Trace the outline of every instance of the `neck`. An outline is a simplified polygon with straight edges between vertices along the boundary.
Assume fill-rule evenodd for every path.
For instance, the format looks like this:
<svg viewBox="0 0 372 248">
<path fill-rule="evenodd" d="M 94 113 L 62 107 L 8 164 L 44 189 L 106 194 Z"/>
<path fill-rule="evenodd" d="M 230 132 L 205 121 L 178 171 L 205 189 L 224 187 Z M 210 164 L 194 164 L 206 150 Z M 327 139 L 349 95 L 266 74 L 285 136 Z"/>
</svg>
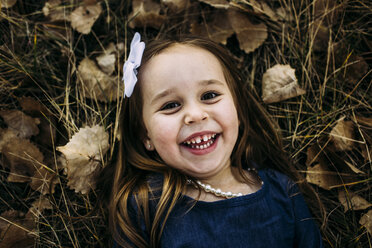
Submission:
<svg viewBox="0 0 372 248">
<path fill-rule="evenodd" d="M 244 195 L 253 193 L 260 189 L 261 185 L 261 182 L 257 180 L 254 172 L 250 172 L 246 171 L 246 175 L 251 183 L 247 183 L 247 181 L 243 179 L 239 172 L 237 168 L 229 166 L 219 173 L 212 177 L 204 178 L 197 178 L 200 182 L 204 184 L 208 184 L 212 187 L 216 189 L 220 189 L 225 192 L 240 193 Z M 201 191 L 199 200 L 206 201 L 213 201 L 220 200 L 224 197 L 219 197 L 205 191 Z M 191 197 L 197 199 L 199 195 L 199 190 L 194 188 L 195 187 L 189 186 L 187 194 Z"/>
<path fill-rule="evenodd" d="M 239 169 L 233 166 L 229 165 L 224 168 L 216 174 L 212 176 L 210 176 L 206 178 L 197 178 L 200 182 L 211 185 L 211 186 L 221 188 L 229 187 L 234 185 L 237 184 L 245 183 L 246 182 L 242 176 L 239 172 Z"/>
</svg>

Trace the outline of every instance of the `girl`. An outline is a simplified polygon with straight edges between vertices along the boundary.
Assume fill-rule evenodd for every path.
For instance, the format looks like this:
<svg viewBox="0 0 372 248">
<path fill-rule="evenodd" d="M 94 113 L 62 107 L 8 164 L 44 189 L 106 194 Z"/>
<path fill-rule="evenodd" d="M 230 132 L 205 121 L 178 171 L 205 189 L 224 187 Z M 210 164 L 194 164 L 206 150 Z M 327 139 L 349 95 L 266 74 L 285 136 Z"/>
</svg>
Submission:
<svg viewBox="0 0 372 248">
<path fill-rule="evenodd" d="M 140 37 L 137 33 L 131 45 L 130 57 L 124 66 L 125 95 L 121 124 L 121 142 L 118 163 L 105 169 L 103 176 L 113 186 L 105 189 L 110 198 L 109 213 L 110 225 L 117 246 L 128 247 L 278 247 L 322 247 L 321 236 L 297 187 L 292 180 L 298 180 L 297 175 L 287 160 L 281 147 L 280 138 L 266 112 L 254 98 L 224 49 L 209 40 L 188 37 L 177 40 L 155 40 L 144 47 L 144 43 L 139 41 Z"/>
</svg>

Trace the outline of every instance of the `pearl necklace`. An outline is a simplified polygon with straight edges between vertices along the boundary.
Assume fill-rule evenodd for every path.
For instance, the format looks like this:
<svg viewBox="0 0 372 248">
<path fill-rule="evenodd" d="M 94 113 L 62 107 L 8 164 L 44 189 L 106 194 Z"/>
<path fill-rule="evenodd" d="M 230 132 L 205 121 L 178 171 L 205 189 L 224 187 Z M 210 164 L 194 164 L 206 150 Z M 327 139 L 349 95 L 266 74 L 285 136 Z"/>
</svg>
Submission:
<svg viewBox="0 0 372 248">
<path fill-rule="evenodd" d="M 239 192 L 239 193 L 226 192 L 220 191 L 222 190 L 218 188 L 216 189 L 212 187 L 208 184 L 204 184 L 199 181 L 199 180 L 195 182 L 205 191 L 205 192 L 214 194 L 215 195 L 219 197 L 223 197 L 229 199 L 229 198 L 233 198 L 238 197 L 243 195 L 243 194 Z"/>
<path fill-rule="evenodd" d="M 211 186 L 212 185 L 202 183 L 198 180 L 195 182 L 207 193 L 211 193 L 215 195 L 216 196 L 226 198 L 228 199 L 237 197 L 242 196 L 243 196 L 243 194 L 239 192 L 238 193 L 226 192 L 220 191 L 222 190 L 218 188 L 216 189 Z M 193 184 L 193 183 L 189 178 L 187 181 L 188 184 Z M 249 167 L 248 171 L 257 171 L 254 169 L 250 169 Z M 265 184 L 263 183 L 265 182 L 261 181 L 261 185 Z M 194 186 L 197 188 L 197 187 L 195 184 Z"/>
</svg>

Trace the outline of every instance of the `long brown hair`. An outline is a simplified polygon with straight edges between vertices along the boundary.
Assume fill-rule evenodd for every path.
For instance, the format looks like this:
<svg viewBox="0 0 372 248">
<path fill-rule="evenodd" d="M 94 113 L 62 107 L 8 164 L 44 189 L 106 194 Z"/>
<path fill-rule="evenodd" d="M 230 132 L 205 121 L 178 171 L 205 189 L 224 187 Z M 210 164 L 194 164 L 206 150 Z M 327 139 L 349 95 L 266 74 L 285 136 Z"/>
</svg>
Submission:
<svg viewBox="0 0 372 248">
<path fill-rule="evenodd" d="M 117 243 L 125 247 L 131 246 L 123 238 L 123 233 L 135 247 L 158 247 L 164 226 L 170 213 L 180 197 L 185 193 L 187 177 L 178 171 L 167 166 L 156 152 L 147 151 L 143 144 L 145 128 L 142 118 L 141 71 L 140 67 L 138 82 L 131 97 L 124 99 L 121 117 L 121 139 L 118 154 L 117 162 L 106 167 L 101 178 L 108 183 L 102 194 L 109 194 L 109 216 L 110 228 Z M 291 164 L 288 160 L 282 147 L 281 138 L 278 132 L 278 127 L 273 123 L 265 110 L 259 103 L 223 47 L 209 40 L 196 37 L 182 37 L 174 40 L 169 39 L 155 40 L 147 44 L 142 59 L 142 65 L 146 64 L 149 60 L 166 49 L 176 44 L 182 44 L 202 48 L 212 53 L 221 63 L 226 81 L 232 94 L 240 123 L 238 139 L 231 155 L 231 164 L 237 167 L 239 175 L 244 179 L 248 180 L 245 176 L 244 169 L 251 167 L 253 162 L 263 167 L 270 167 L 284 173 L 297 182 L 301 179 Z M 155 173 L 163 174 L 163 182 L 157 202 L 154 216 L 150 216 L 150 202 L 156 190 L 148 182 L 148 176 Z M 129 215 L 131 204 L 135 206 L 135 211 L 149 235 L 148 239 L 143 237 L 138 223 Z M 305 195 L 316 196 L 308 185 L 304 184 Z"/>
</svg>

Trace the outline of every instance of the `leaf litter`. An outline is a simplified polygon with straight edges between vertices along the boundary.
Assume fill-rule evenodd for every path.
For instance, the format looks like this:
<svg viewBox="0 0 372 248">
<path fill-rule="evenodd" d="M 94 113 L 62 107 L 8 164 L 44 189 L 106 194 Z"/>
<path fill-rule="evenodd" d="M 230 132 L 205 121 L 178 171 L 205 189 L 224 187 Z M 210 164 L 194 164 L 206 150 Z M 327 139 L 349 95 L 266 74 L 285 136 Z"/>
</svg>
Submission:
<svg viewBox="0 0 372 248">
<path fill-rule="evenodd" d="M 370 71 L 368 51 L 361 52 L 360 47 L 369 47 L 362 25 L 365 12 L 355 22 L 354 31 L 348 18 L 353 18 L 349 14 L 364 8 L 348 1 L 337 1 L 321 0 L 313 2 L 279 2 L 251 0 L 243 1 L 209 0 L 192 1 L 176 0 L 138 0 L 128 1 L 128 6 L 91 0 L 72 4 L 62 0 L 50 0 L 38 5 L 39 20 L 33 21 L 35 15 L 21 14 L 25 21 L 19 22 L 18 12 L 24 10 L 18 6 L 30 7 L 27 3 L 2 0 L 1 5 L 2 13 L 12 25 L 17 23 L 18 29 L 4 30 L 5 35 L 0 46 L 1 52 L 15 46 L 14 54 L 23 60 L 19 63 L 26 73 L 15 80 L 14 67 L 9 69 L 12 63 L 0 61 L 0 77 L 5 79 L 3 99 L 7 99 L 1 107 L 3 122 L 0 131 L 0 150 L 6 185 L 23 183 L 40 195 L 40 202 L 28 203 L 29 211 L 8 213 L 2 208 L 2 218 L 14 219 L 12 227 L 5 222 L 0 224 L 13 232 L 5 232 L 0 228 L 1 237 L 11 246 L 15 244 L 23 246 L 44 242 L 28 234 L 33 233 L 35 225 L 27 222 L 26 214 L 32 216 L 34 223 L 43 209 L 55 211 L 56 208 L 67 209 L 89 209 L 89 192 L 94 192 L 96 172 L 104 165 L 104 158 L 115 145 L 108 141 L 113 135 L 113 123 L 106 123 L 114 101 L 120 101 L 120 70 L 122 63 L 120 59 L 126 50 L 122 37 L 130 37 L 134 27 L 146 36 L 178 33 L 177 28 L 182 27 L 184 31 L 210 38 L 234 50 L 234 55 L 244 64 L 242 69 L 251 74 L 252 84 L 261 95 L 269 110 L 276 109 L 273 116 L 288 119 L 288 126 L 281 124 L 285 132 L 294 133 L 292 146 L 297 142 L 306 148 L 306 181 L 330 192 L 336 192 L 346 212 L 359 211 L 361 217 L 358 223 L 371 234 L 370 199 L 365 190 L 369 185 L 372 143 L 368 80 Z M 26 51 L 29 45 L 37 52 L 46 48 L 59 47 L 50 64 L 44 64 L 41 71 L 56 67 L 62 74 L 52 73 L 54 78 L 45 82 L 31 68 L 41 62 L 40 58 Z M 275 72 L 278 82 L 264 84 L 262 68 L 270 68 L 273 63 L 286 67 L 286 72 Z M 88 142 L 101 143 L 101 148 L 88 148 L 79 154 L 71 153 L 71 148 L 88 141 L 88 134 L 96 133 L 98 138 Z M 40 90 L 48 89 L 44 93 L 51 106 L 45 107 L 35 97 L 13 99 L 13 91 L 18 96 L 33 95 Z M 61 192 L 71 198 L 55 201 L 52 206 L 45 196 L 59 197 Z M 74 191 L 82 193 L 84 198 L 80 207 L 77 203 L 78 195 L 63 189 L 66 185 Z M 83 135 L 78 140 L 80 126 L 95 126 L 90 123 L 101 123 L 96 131 L 88 131 L 88 127 L 80 129 Z M 24 91 L 30 84 L 30 77 L 37 78 L 37 90 Z M 333 228 L 337 221 L 330 210 L 328 224 Z M 61 157 L 54 157 L 55 145 L 64 150 Z M 9 237 L 17 229 L 25 231 L 16 235 L 21 243 Z M 85 241 L 68 239 L 66 247 Z M 128 20 L 115 20 L 124 13 L 130 14 Z M 358 229 L 358 240 L 365 240 L 367 236 Z M 106 36 L 107 29 L 112 34 L 118 30 L 119 36 Z M 67 235 L 79 233 L 71 227 Z M 65 230 L 65 226 L 58 226 L 53 231 Z M 330 128 L 319 131 L 325 122 Z M 64 170 L 66 177 L 59 175 L 59 170 Z M 96 22 L 101 17 L 105 18 L 106 22 Z M 30 228 L 17 228 L 18 223 Z M 29 44 L 19 48 L 13 44 Z M 291 116 L 292 106 L 298 107 Z M 236 47 L 231 47 L 231 41 L 236 41 Z M 79 161 L 83 161 L 84 167 L 78 167 Z M 291 126 L 292 117 L 298 121 Z M 23 28 L 24 33 L 13 32 Z M 8 110 L 18 104 L 20 108 Z M 69 139 L 69 133 L 77 133 Z M 351 116 L 355 108 L 357 115 Z M 328 237 L 343 236 L 333 234 Z M 298 148 L 288 146 L 289 150 Z"/>
</svg>

